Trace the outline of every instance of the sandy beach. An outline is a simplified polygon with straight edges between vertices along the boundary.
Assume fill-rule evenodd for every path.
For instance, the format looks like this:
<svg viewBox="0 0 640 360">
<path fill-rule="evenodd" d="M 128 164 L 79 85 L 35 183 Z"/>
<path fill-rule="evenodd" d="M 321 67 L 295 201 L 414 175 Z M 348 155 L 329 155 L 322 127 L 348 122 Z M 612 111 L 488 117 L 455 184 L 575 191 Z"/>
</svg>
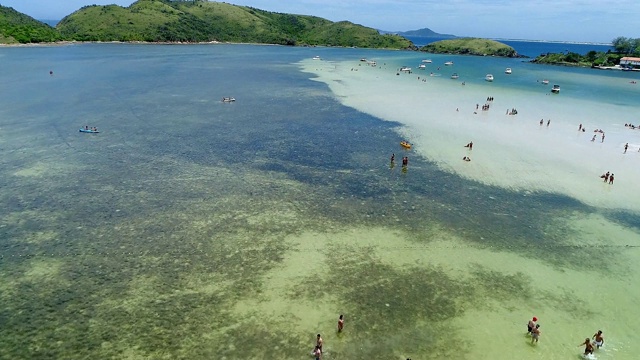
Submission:
<svg viewBox="0 0 640 360">
<path fill-rule="evenodd" d="M 592 206 L 640 211 L 640 192 L 634 191 L 636 180 L 640 178 L 640 130 L 634 131 L 624 127 L 624 121 L 631 121 L 628 107 L 590 102 L 538 90 L 541 86 L 532 82 L 531 92 L 515 91 L 476 81 L 460 85 L 464 79 L 452 80 L 444 68 L 435 76 L 429 76 L 430 71 L 415 71 L 411 74 L 399 73 L 393 64 L 370 67 L 355 59 L 351 62 L 309 61 L 302 65 L 306 70 L 318 76 L 317 80 L 327 83 L 340 101 L 347 105 L 385 120 L 402 123 L 407 140 L 414 144 L 415 153 L 438 163 L 441 168 L 477 181 L 527 193 L 539 191 L 563 194 Z M 616 174 L 614 186 L 605 185 L 599 177 L 608 171 Z M 494 98 L 488 111 L 481 111 L 488 97 Z M 506 115 L 507 111 L 514 108 L 518 110 L 518 115 Z M 463 146 L 473 141 L 473 151 L 468 151 Z M 603 129 L 607 137 L 602 142 L 602 134 L 596 129 Z M 472 162 L 460 161 L 467 154 Z M 625 143 L 629 143 L 629 150 L 623 155 Z M 580 124 L 585 128 L 585 132 L 577 131 Z M 597 140 L 590 141 L 594 134 Z"/>
</svg>

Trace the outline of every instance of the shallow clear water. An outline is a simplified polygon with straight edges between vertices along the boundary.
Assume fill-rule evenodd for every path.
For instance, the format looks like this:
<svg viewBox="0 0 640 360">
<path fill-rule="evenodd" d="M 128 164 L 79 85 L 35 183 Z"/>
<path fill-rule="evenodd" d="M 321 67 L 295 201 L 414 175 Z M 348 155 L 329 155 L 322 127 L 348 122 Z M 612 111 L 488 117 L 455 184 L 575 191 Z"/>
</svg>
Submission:
<svg viewBox="0 0 640 360">
<path fill-rule="evenodd" d="M 433 159 L 403 152 L 397 147 L 403 127 L 342 105 L 325 84 L 310 80 L 313 75 L 300 71 L 299 62 L 317 55 L 334 60 L 384 57 L 393 66 L 418 62 L 422 54 L 354 49 L 296 48 L 239 45 L 169 46 L 101 44 L 58 47 L 0 49 L 0 150 L 0 202 L 0 351 L 11 358 L 214 358 L 225 359 L 298 358 L 308 356 L 317 333 L 324 334 L 327 359 L 457 358 L 576 358 L 580 340 L 602 327 L 609 343 L 598 358 L 632 359 L 637 350 L 633 329 L 640 294 L 633 280 L 638 274 L 639 216 L 633 211 L 589 206 L 569 196 L 543 192 L 523 193 L 473 180 L 442 169 Z M 456 57 L 456 71 L 482 83 L 486 67 L 505 68 L 514 60 Z M 531 81 L 552 74 L 571 90 L 571 76 L 596 76 L 599 84 L 620 74 L 593 75 L 586 70 L 543 68 L 522 64 Z M 540 344 L 530 347 L 522 329 L 531 315 L 539 316 L 544 329 Z M 625 101 L 598 88 L 579 95 L 605 104 Z M 412 155 L 408 172 L 388 164 L 389 153 Z M 530 81 L 514 79 L 499 91 L 523 91 Z M 345 332 L 337 335 L 335 327 L 339 313 L 346 316 Z M 81 134 L 77 130 L 84 125 L 99 127 L 100 134 Z M 236 103 L 221 103 L 223 96 L 235 96 Z"/>
</svg>

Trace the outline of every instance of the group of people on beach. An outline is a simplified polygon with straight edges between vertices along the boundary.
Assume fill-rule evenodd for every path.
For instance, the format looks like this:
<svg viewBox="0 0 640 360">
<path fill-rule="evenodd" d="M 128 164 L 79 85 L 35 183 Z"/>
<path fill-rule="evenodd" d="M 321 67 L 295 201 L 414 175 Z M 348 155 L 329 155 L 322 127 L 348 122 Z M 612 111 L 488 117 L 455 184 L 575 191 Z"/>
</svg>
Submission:
<svg viewBox="0 0 640 360">
<path fill-rule="evenodd" d="M 604 345 L 604 336 L 602 330 L 598 330 L 591 338 L 585 338 L 585 341 L 577 347 L 585 346 L 585 349 L 583 355 L 586 356 L 593 354 L 594 351 L 597 347 L 598 349 Z M 527 335 L 531 335 L 531 344 L 538 343 L 541 334 L 540 327 L 537 317 L 534 316 L 527 324 Z"/>
<path fill-rule="evenodd" d="M 606 183 L 613 184 L 614 180 L 614 174 L 607 171 L 606 173 L 600 176 L 600 177 L 604 179 L 603 181 Z"/>
<path fill-rule="evenodd" d="M 465 147 L 469 149 L 467 150 L 472 150 L 473 148 L 473 143 L 472 141 L 465 145 Z M 467 162 L 470 162 L 471 160 L 469 156 L 465 156 L 461 159 Z"/>
</svg>

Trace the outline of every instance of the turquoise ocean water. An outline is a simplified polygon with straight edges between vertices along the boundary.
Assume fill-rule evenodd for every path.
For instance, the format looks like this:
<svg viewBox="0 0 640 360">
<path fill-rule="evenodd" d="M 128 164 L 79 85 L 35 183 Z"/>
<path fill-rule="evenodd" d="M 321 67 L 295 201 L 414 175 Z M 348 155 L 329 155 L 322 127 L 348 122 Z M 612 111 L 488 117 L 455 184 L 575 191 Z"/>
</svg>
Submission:
<svg viewBox="0 0 640 360">
<path fill-rule="evenodd" d="M 311 74 L 301 72 L 298 62 L 316 56 L 337 60 L 380 58 L 413 65 L 426 54 L 375 50 L 234 45 L 158 46 L 154 45 L 87 44 L 71 46 L 0 48 L 0 240 L 0 354 L 11 359 L 87 358 L 294 359 L 307 357 L 317 332 L 326 333 L 327 359 L 467 358 L 473 351 L 475 340 L 462 335 L 456 321 L 490 302 L 513 308 L 535 297 L 527 271 L 505 274 L 477 266 L 468 278 L 458 278 L 439 266 L 395 265 L 379 254 L 403 255 L 426 250 L 446 230 L 474 247 L 502 251 L 542 262 L 555 270 L 589 274 L 595 270 L 626 281 L 624 267 L 618 260 L 639 246 L 640 215 L 630 211 L 600 211 L 564 195 L 540 193 L 525 197 L 497 187 L 482 185 L 441 170 L 428 159 L 412 158 L 410 173 L 389 168 L 388 157 L 400 140 L 397 123 L 384 121 L 340 104 L 325 84 L 310 80 Z M 540 66 L 513 59 L 455 57 L 455 70 L 471 82 L 482 82 L 487 69 L 518 68 L 519 76 L 499 83 L 503 90 L 527 92 L 536 79 L 550 78 L 562 82 L 563 96 L 638 109 L 639 89 L 629 88 L 621 95 L 619 83 L 640 78 L 638 73 L 598 72 L 597 81 L 590 80 L 595 70 Z M 569 221 L 596 213 L 625 229 L 627 247 L 575 247 L 575 232 Z M 597 311 L 572 291 L 544 292 L 544 301 L 585 322 Z M 638 345 L 620 339 L 614 355 L 621 359 L 632 359 Z M 339 313 L 347 314 L 347 333 L 335 334 L 335 322 Z M 523 341 L 528 358 L 573 358 L 538 355 Z M 77 130 L 85 125 L 98 127 L 100 134 L 81 134 Z M 238 101 L 229 104 L 219 101 L 229 95 Z M 396 236 L 409 241 L 401 246 L 393 242 Z M 359 239 L 362 232 L 371 243 Z M 433 55 L 434 62 L 446 56 Z"/>
</svg>

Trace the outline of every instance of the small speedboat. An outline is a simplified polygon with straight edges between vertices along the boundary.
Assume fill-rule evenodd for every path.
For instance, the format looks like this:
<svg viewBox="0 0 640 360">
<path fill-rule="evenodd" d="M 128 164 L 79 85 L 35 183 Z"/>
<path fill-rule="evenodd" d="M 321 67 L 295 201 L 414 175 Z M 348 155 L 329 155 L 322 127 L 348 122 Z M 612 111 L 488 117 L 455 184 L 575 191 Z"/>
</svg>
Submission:
<svg viewBox="0 0 640 360">
<path fill-rule="evenodd" d="M 400 71 L 403 72 L 411 72 L 411 68 L 406 66 L 404 66 L 400 68 Z"/>
<path fill-rule="evenodd" d="M 459 77 L 460 76 L 456 73 L 454 73 L 451 75 L 451 79 L 458 79 Z"/>
<path fill-rule="evenodd" d="M 321 57 L 319 56 L 315 56 L 314 55 L 313 60 L 321 60 Z"/>
<path fill-rule="evenodd" d="M 548 85 L 549 84 L 549 80 L 544 79 L 543 81 L 542 79 L 542 84 L 544 85 Z"/>
<path fill-rule="evenodd" d="M 400 145 L 406 149 L 411 149 L 412 145 L 407 141 L 402 141 L 401 140 Z"/>
<path fill-rule="evenodd" d="M 422 70 L 426 69 L 426 65 L 422 64 L 421 63 L 418 67 L 418 69 Z"/>
<path fill-rule="evenodd" d="M 506 68 L 505 70 L 505 74 L 512 74 L 512 69 L 510 68 Z"/>
<path fill-rule="evenodd" d="M 231 102 L 235 102 L 236 100 L 235 98 L 231 97 L 223 97 L 222 100 L 222 102 L 229 103 Z"/>
<path fill-rule="evenodd" d="M 422 60 L 422 63 L 432 63 L 432 60 L 430 59 L 426 59 Z"/>
<path fill-rule="evenodd" d="M 559 93 L 560 91 L 560 86 L 558 85 L 553 85 L 552 89 L 551 90 L 552 93 Z"/>
<path fill-rule="evenodd" d="M 81 128 L 80 127 L 79 132 L 86 133 L 91 133 L 95 134 L 100 132 L 98 130 L 94 130 L 90 129 Z"/>
<path fill-rule="evenodd" d="M 444 65 L 449 66 L 453 65 L 453 61 L 448 61 L 444 63 Z"/>
<path fill-rule="evenodd" d="M 494 80 L 494 76 L 492 74 L 488 74 L 485 76 L 485 80 L 489 82 L 492 82 Z"/>
</svg>

